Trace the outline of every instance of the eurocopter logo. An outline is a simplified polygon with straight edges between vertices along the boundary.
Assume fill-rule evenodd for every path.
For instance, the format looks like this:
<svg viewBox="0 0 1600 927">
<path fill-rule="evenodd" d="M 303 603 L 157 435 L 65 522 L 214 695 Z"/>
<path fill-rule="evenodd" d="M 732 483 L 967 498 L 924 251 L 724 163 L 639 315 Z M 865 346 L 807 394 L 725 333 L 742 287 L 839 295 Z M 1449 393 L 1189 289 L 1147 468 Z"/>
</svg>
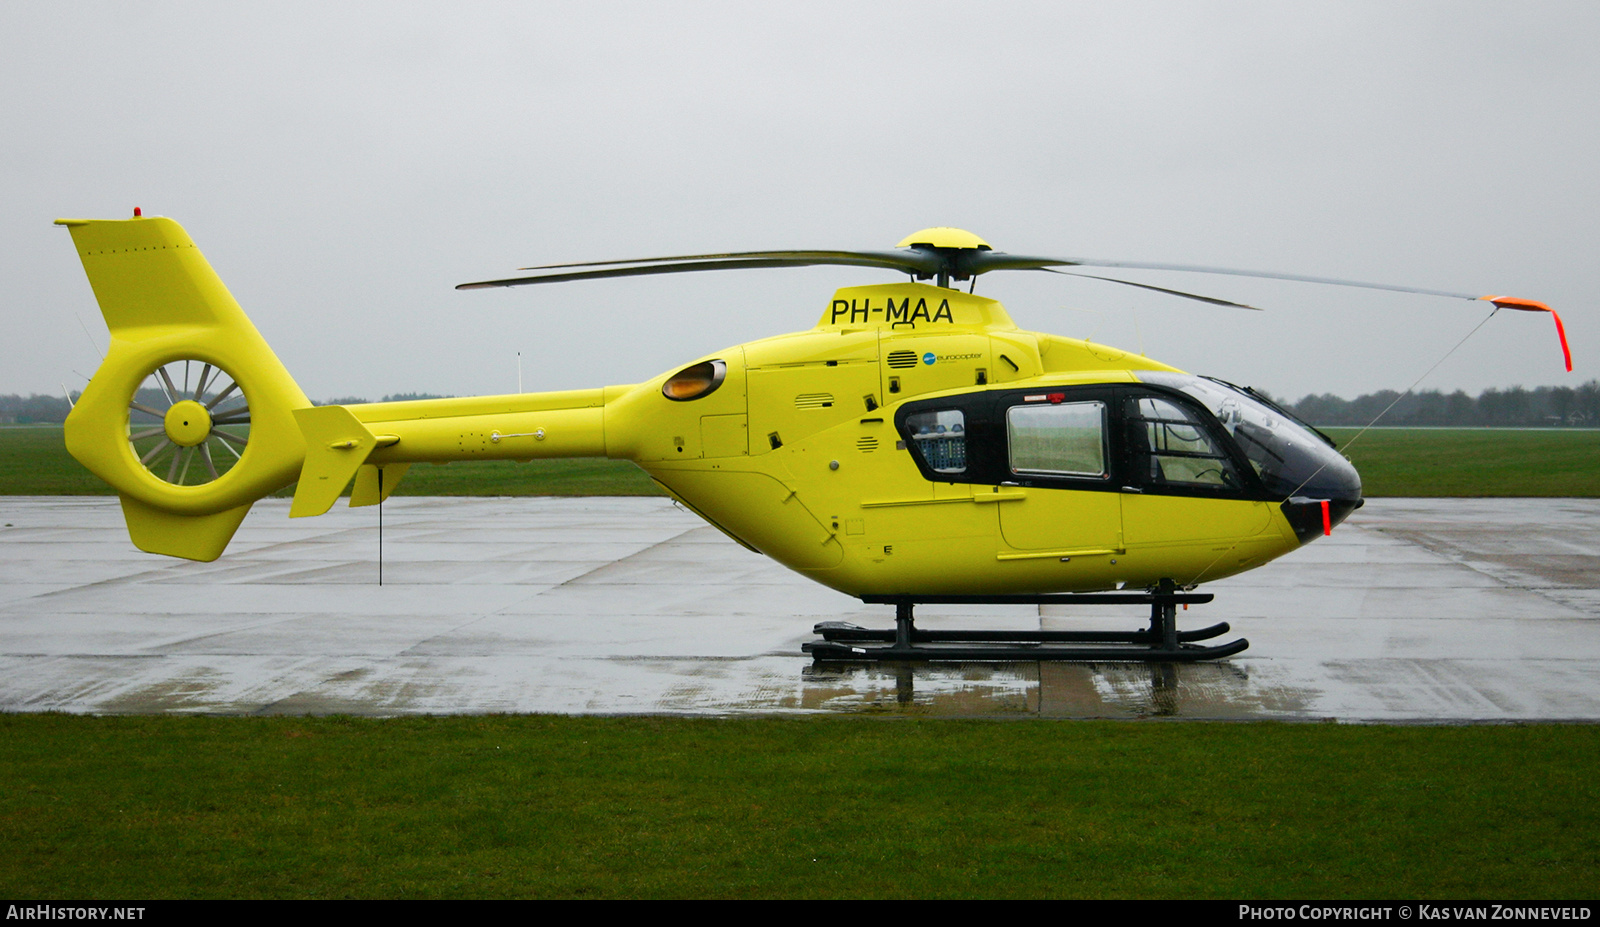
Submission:
<svg viewBox="0 0 1600 927">
<path fill-rule="evenodd" d="M 832 301 L 830 324 L 837 324 L 842 316 L 848 316 L 848 323 L 879 321 L 888 321 L 892 327 L 907 325 L 914 327 L 919 319 L 926 322 L 954 322 L 948 300 L 943 298 L 931 315 L 926 298 L 919 298 L 913 306 L 909 297 L 905 297 L 897 304 L 895 299 L 889 298 L 886 306 L 873 307 L 871 299 L 851 300 L 836 299 Z"/>
<path fill-rule="evenodd" d="M 979 353 L 955 354 L 938 355 L 933 352 L 926 352 L 921 359 L 924 365 L 933 365 L 939 362 L 949 363 L 954 361 L 971 360 L 977 359 L 983 356 Z"/>
</svg>

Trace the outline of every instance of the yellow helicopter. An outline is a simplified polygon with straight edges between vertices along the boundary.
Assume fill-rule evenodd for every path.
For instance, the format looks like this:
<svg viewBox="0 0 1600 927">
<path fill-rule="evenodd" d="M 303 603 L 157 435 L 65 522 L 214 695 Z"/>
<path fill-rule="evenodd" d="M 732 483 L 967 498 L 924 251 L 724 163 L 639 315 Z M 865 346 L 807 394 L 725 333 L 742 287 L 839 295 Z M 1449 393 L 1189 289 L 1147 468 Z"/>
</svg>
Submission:
<svg viewBox="0 0 1600 927">
<path fill-rule="evenodd" d="M 534 274 L 461 285 L 466 289 L 675 272 L 832 264 L 903 271 L 911 282 L 841 288 L 826 302 L 815 328 L 726 348 L 637 384 L 571 391 L 318 407 L 309 402 L 178 222 L 136 213 L 128 220 L 65 220 L 111 333 L 108 355 L 65 422 L 65 441 L 74 458 L 118 491 L 133 543 L 144 551 L 203 561 L 219 557 L 255 500 L 296 482 L 290 517 L 321 515 L 349 488 L 352 507 L 382 503 L 416 462 L 604 456 L 634 461 L 675 499 L 739 543 L 835 590 L 898 607 L 893 631 L 827 622 L 807 650 L 817 659 L 1051 659 L 1177 661 L 1228 657 L 1248 644 L 1200 645 L 1229 626 L 1178 632 L 1175 606 L 1212 600 L 1193 587 L 1259 566 L 1329 532 L 1362 504 L 1360 475 L 1326 437 L 1251 390 L 1194 375 L 1102 344 L 1019 330 L 999 302 L 951 286 L 990 271 L 1105 266 L 1231 273 L 1328 283 L 1345 281 L 1185 266 L 1033 257 L 1000 253 L 972 233 L 941 227 L 916 232 L 893 250 L 744 252 L 525 268 Z M 1151 606 L 1150 627 L 1131 632 L 929 631 L 914 626 L 916 603 L 1125 603 Z M 1354 285 L 1486 300 L 1503 307 L 1551 311 L 1534 301 L 1365 284 Z M 1100 276 L 1115 282 L 1225 305 L 1228 301 Z"/>
</svg>

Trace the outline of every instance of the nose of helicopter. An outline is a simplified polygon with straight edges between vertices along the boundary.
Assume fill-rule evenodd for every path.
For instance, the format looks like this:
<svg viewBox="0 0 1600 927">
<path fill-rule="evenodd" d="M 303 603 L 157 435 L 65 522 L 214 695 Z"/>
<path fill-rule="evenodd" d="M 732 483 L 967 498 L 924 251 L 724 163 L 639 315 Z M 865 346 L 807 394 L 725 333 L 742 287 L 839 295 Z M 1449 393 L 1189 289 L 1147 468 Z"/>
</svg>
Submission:
<svg viewBox="0 0 1600 927">
<path fill-rule="evenodd" d="M 1256 460 L 1264 487 L 1276 499 L 1301 544 L 1328 534 L 1363 503 L 1361 478 L 1353 465 L 1326 437 L 1282 415 L 1246 415 L 1234 434 L 1247 448 L 1266 449 Z"/>
<path fill-rule="evenodd" d="M 1363 503 L 1360 477 L 1354 466 L 1339 451 L 1331 440 L 1258 393 L 1218 380 L 1171 372 L 1140 372 L 1141 381 L 1179 389 L 1206 406 L 1252 466 L 1268 499 L 1278 502 L 1301 544 L 1327 534 Z"/>
<path fill-rule="evenodd" d="M 1350 462 L 1331 448 L 1319 443 L 1316 447 L 1290 447 L 1288 455 L 1290 466 L 1285 470 L 1306 472 L 1299 486 L 1279 505 L 1301 544 L 1329 534 L 1353 512 L 1364 504 L 1359 474 Z"/>
</svg>

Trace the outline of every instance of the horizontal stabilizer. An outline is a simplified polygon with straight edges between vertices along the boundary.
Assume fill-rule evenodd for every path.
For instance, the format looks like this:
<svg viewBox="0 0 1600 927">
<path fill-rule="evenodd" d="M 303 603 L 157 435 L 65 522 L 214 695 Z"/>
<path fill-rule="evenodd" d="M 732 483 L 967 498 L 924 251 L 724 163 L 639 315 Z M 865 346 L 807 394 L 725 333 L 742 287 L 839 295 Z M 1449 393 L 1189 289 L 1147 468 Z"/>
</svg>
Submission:
<svg viewBox="0 0 1600 927">
<path fill-rule="evenodd" d="M 306 443 L 306 452 L 289 517 L 315 516 L 326 513 L 338 499 L 369 455 L 378 445 L 378 438 L 344 406 L 325 406 L 294 410 L 294 416 Z"/>
</svg>

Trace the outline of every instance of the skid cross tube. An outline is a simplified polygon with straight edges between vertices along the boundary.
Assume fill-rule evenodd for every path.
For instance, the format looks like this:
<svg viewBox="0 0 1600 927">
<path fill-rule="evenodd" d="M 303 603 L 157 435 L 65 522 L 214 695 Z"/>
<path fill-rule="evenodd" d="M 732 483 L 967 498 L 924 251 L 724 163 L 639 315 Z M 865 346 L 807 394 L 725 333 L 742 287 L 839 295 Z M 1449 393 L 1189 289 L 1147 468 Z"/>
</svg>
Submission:
<svg viewBox="0 0 1600 927">
<path fill-rule="evenodd" d="M 1209 647 L 1192 643 L 1226 634 L 1231 629 L 1225 621 L 1196 631 L 1180 632 L 1176 625 L 1176 606 L 1212 602 L 1212 594 L 1178 592 L 1170 581 L 1163 581 L 1154 591 L 1139 593 L 1070 593 L 1007 595 L 872 595 L 860 597 L 868 604 L 894 604 L 897 612 L 894 630 L 867 629 L 847 622 L 822 622 L 813 629 L 823 640 L 804 644 L 802 649 L 817 661 L 1011 661 L 1190 662 L 1231 656 L 1249 647 L 1245 639 Z M 926 631 L 915 627 L 914 609 L 917 604 L 1109 604 L 1150 605 L 1150 627 L 1135 631 L 953 630 Z"/>
</svg>

